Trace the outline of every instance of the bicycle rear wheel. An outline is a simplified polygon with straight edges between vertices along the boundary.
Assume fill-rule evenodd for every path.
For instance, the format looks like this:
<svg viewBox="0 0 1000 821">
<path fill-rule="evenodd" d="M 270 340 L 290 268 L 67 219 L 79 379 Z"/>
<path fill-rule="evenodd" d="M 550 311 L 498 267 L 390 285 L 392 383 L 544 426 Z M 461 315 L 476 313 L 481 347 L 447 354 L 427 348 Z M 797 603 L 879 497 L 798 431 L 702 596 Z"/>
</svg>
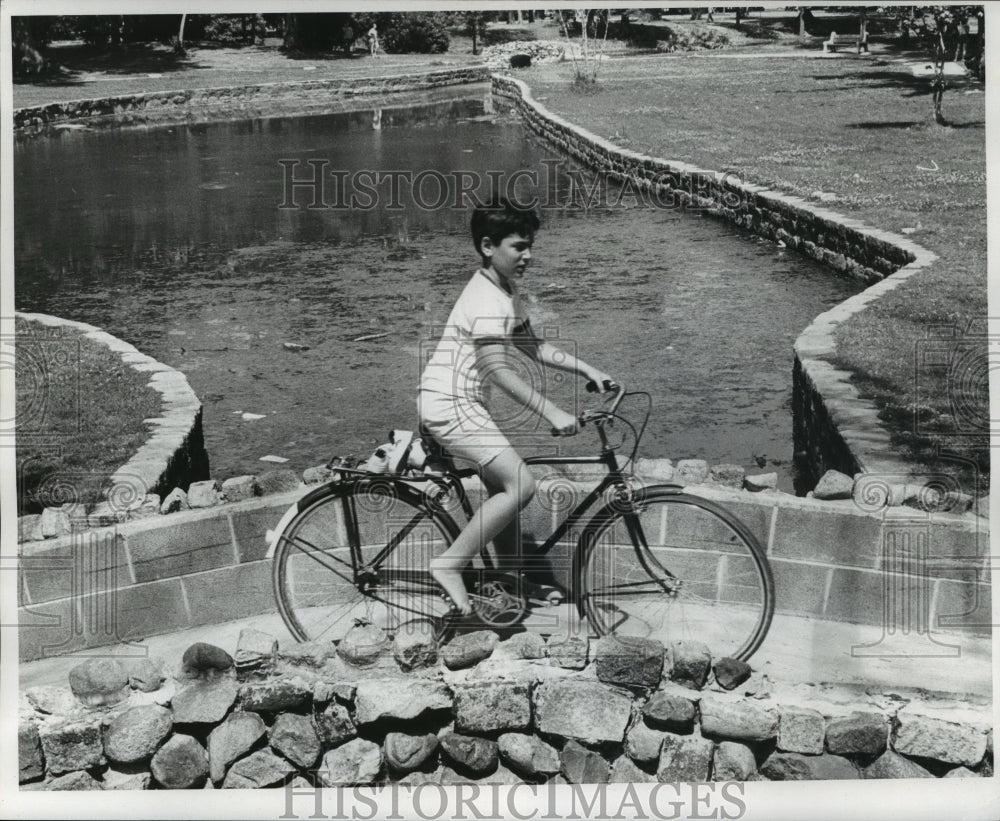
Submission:
<svg viewBox="0 0 1000 821">
<path fill-rule="evenodd" d="M 658 639 L 666 645 L 676 640 L 698 640 L 707 644 L 714 658 L 726 656 L 746 660 L 756 651 L 766 636 L 774 611 L 774 586 L 769 564 L 756 538 L 744 524 L 718 504 L 668 487 L 651 487 L 638 490 L 630 500 L 616 500 L 597 513 L 580 538 L 577 580 L 583 610 L 596 634 Z"/>
<path fill-rule="evenodd" d="M 408 622 L 427 620 L 437 625 L 447 607 L 438 595 L 426 571 L 431 558 L 452 543 L 458 529 L 448 515 L 434 510 L 420 491 L 401 482 L 381 477 L 327 486 L 299 501 L 300 509 L 279 535 L 272 567 L 272 579 L 279 610 L 290 632 L 300 641 L 339 641 L 358 620 L 374 624 L 392 633 Z"/>
</svg>

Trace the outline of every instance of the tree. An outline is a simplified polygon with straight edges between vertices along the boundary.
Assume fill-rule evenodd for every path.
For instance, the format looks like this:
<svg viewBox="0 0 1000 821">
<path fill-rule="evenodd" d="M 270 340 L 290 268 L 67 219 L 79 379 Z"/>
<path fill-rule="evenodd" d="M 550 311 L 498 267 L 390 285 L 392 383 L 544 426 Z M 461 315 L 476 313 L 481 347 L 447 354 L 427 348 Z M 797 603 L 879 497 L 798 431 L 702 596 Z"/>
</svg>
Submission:
<svg viewBox="0 0 1000 821">
<path fill-rule="evenodd" d="M 983 36 L 983 19 L 979 14 L 982 7 L 974 5 L 931 5 L 912 7 L 898 7 L 892 6 L 874 9 L 879 13 L 896 19 L 898 25 L 907 38 L 914 33 L 931 58 L 934 72 L 931 82 L 932 100 L 935 122 L 941 125 L 949 125 L 942 112 L 943 97 L 948 86 L 944 71 L 945 64 L 948 60 L 948 55 L 954 52 L 956 39 L 960 36 L 958 23 L 978 16 L 980 44 Z M 982 48 L 975 51 L 981 61 Z M 873 9 L 865 9 L 868 13 Z"/>
<path fill-rule="evenodd" d="M 499 13 L 484 11 L 471 11 L 461 13 L 465 28 L 472 40 L 472 54 L 479 54 L 478 41 L 485 34 L 486 24 L 497 19 Z"/>
<path fill-rule="evenodd" d="M 579 60 L 570 38 L 566 13 L 562 14 L 560 18 L 563 32 L 567 42 L 567 50 L 574 65 L 574 83 L 578 85 L 595 85 L 605 48 L 609 25 L 608 10 L 582 9 L 576 12 L 576 17 L 583 20 L 579 53 Z M 603 21 L 603 33 L 600 32 L 600 26 Z"/>
</svg>

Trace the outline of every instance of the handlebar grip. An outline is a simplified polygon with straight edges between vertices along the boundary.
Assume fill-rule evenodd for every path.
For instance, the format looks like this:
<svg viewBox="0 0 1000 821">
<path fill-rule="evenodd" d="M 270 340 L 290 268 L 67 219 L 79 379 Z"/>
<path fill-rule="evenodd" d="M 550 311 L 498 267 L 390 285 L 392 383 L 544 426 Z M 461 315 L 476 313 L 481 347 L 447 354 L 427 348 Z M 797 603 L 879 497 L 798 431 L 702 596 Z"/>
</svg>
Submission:
<svg viewBox="0 0 1000 821">
<path fill-rule="evenodd" d="M 603 391 L 606 392 L 617 390 L 621 387 L 611 380 L 604 380 L 603 385 Z M 595 381 L 591 380 L 586 383 L 586 389 L 588 392 L 595 393 L 601 391 Z"/>
</svg>

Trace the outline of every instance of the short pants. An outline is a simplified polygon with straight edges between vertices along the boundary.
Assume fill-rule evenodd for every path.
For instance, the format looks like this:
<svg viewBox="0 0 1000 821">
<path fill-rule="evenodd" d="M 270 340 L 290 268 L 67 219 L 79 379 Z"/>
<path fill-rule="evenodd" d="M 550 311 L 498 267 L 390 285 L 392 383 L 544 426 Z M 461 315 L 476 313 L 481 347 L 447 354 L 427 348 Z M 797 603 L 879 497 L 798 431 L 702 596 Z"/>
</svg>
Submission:
<svg viewBox="0 0 1000 821">
<path fill-rule="evenodd" d="M 482 466 L 486 465 L 511 446 L 505 435 L 501 432 L 482 403 L 425 390 L 419 390 L 417 400 L 421 435 L 428 435 L 444 447 L 453 458 Z"/>
</svg>

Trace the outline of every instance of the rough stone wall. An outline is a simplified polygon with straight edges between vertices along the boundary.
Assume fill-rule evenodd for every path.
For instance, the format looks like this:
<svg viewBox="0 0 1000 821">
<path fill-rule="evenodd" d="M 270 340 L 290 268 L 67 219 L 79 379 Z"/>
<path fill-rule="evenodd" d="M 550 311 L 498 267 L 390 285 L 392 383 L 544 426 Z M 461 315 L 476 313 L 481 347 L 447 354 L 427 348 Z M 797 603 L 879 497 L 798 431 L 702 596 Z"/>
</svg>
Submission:
<svg viewBox="0 0 1000 821">
<path fill-rule="evenodd" d="M 341 785 L 579 783 L 989 777 L 994 771 L 990 707 L 944 705 L 909 695 L 882 699 L 819 689 L 811 694 L 784 690 L 740 661 L 714 658 L 701 642 L 678 641 L 667 648 L 654 641 L 552 637 L 547 643 L 535 634 L 519 633 L 504 640 L 490 630 L 463 634 L 440 647 L 427 638 L 414 670 L 413 637 L 391 641 L 362 625 L 360 643 L 280 645 L 277 639 L 259 631 L 243 630 L 233 656 L 211 644 L 194 644 L 169 668 L 159 659 L 92 658 L 69 671 L 69 687 L 41 686 L 22 692 L 18 734 L 19 784 L 29 790 L 112 790 L 293 787 L 298 790 Z"/>
<path fill-rule="evenodd" d="M 151 122 L 170 120 L 202 120 L 212 113 L 217 118 L 272 116 L 276 106 L 293 107 L 297 110 L 322 109 L 341 98 L 419 90 L 486 81 L 489 77 L 486 67 L 470 67 L 421 73 L 371 78 L 347 78 L 145 93 L 106 98 L 68 101 L 14 110 L 14 129 L 27 129 L 63 121 L 74 121 L 113 116 L 125 122 Z"/>
<path fill-rule="evenodd" d="M 830 468 L 851 475 L 859 471 L 874 471 L 905 478 L 911 470 L 893 447 L 872 403 L 861 399 L 846 372 L 835 369 L 828 361 L 837 353 L 833 334 L 837 325 L 933 261 L 934 255 L 903 237 L 882 231 L 795 197 L 745 182 L 734 175 L 645 155 L 615 145 L 557 116 L 533 99 L 527 84 L 509 77 L 493 75 L 494 94 L 512 101 L 531 129 L 575 159 L 620 181 L 627 180 L 665 207 L 694 207 L 794 249 L 870 287 L 822 315 L 796 340 L 794 377 L 796 450 L 805 454 L 804 463 L 817 479 Z"/>
</svg>

